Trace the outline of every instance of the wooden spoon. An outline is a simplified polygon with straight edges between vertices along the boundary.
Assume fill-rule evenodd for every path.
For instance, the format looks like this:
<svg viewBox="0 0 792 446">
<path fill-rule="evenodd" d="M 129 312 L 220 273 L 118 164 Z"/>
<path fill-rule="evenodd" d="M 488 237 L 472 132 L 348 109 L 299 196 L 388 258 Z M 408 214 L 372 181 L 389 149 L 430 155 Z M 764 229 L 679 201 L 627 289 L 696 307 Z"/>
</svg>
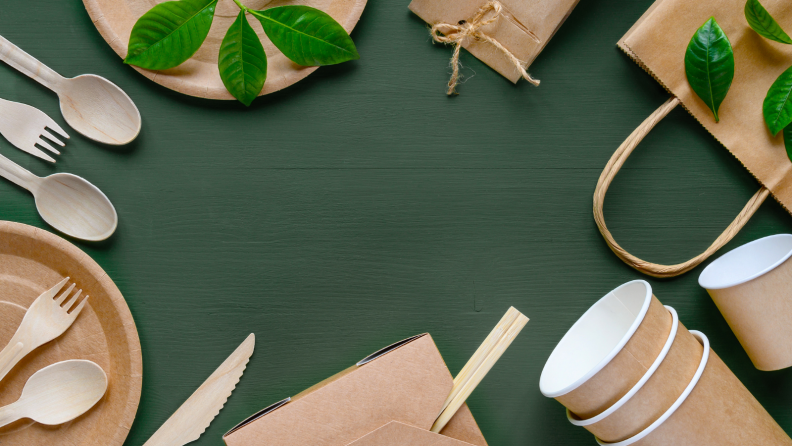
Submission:
<svg viewBox="0 0 792 446">
<path fill-rule="evenodd" d="M 34 196 L 38 211 L 43 219 L 56 229 L 70 236 L 87 241 L 100 241 L 109 238 L 114 232 L 118 223 L 118 216 L 111 202 L 100 190 L 86 180 L 78 176 L 66 173 L 58 173 L 42 178 L 35 175 L 0 154 L 0 176 L 30 191 Z"/>
<path fill-rule="evenodd" d="M 70 360 L 57 363 L 44 368 L 32 375 L 23 388 L 20 398 L 15 402 L 0 409 L 0 427 L 24 418 L 28 418 L 45 425 L 57 425 L 73 420 L 91 409 L 106 393 L 108 383 L 106 374 L 97 364 L 86 360 Z"/>
<path fill-rule="evenodd" d="M 127 144 L 136 138 L 140 131 L 141 125 L 140 113 L 133 102 L 119 87 L 102 77 L 88 74 L 69 79 L 63 77 L 34 58 L 0 35 L 0 59 L 58 94 L 62 113 L 68 124 L 86 137 L 105 144 L 116 145 Z"/>
</svg>

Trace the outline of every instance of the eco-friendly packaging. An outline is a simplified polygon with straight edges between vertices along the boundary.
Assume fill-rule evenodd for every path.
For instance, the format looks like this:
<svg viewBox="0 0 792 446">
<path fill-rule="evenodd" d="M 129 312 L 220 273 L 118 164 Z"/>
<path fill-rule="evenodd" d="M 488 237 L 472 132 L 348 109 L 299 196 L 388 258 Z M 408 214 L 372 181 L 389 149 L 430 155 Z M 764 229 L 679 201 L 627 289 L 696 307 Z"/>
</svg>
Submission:
<svg viewBox="0 0 792 446">
<path fill-rule="evenodd" d="M 563 23 L 580 0 L 500 0 L 503 10 L 503 18 L 485 26 L 482 31 L 502 45 L 518 59 L 524 63 L 523 69 L 529 67 Z M 480 9 L 487 4 L 489 0 L 413 0 L 408 8 L 426 22 L 432 25 L 443 23 L 456 25 L 463 21 L 471 21 Z M 521 74 L 503 52 L 494 47 L 491 43 L 475 39 L 466 39 L 462 45 L 472 54 L 515 84 L 520 78 Z"/>
<path fill-rule="evenodd" d="M 757 369 L 766 371 L 782 369 L 792 366 L 792 263 L 789 259 L 792 254 L 792 234 L 779 234 L 760 239 L 734 249 L 713 262 L 703 270 L 699 278 L 699 284 L 706 289 L 741 343 Z"/>
<path fill-rule="evenodd" d="M 429 431 L 453 386 L 453 379 L 431 337 L 425 334 L 401 341 L 375 353 L 353 366 L 289 399 L 284 400 L 257 413 L 245 420 L 226 434 L 224 440 L 228 446 L 300 446 L 304 445 L 345 446 L 394 421 Z M 477 446 L 488 446 L 468 408 L 464 404 L 440 434 Z"/>
<path fill-rule="evenodd" d="M 348 446 L 472 446 L 471 444 L 405 424 L 393 421 L 358 440 Z"/>
</svg>

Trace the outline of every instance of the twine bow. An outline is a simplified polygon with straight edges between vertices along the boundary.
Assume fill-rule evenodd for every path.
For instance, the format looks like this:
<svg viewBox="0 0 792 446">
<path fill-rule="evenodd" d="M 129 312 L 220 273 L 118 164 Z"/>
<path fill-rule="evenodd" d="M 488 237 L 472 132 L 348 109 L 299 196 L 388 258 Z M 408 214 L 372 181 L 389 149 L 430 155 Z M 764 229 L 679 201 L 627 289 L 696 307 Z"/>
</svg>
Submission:
<svg viewBox="0 0 792 446">
<path fill-rule="evenodd" d="M 523 67 L 524 63 L 495 39 L 480 31 L 480 29 L 499 20 L 503 11 L 503 6 L 499 1 L 491 0 L 479 10 L 475 17 L 469 21 L 462 21 L 458 24 L 439 23 L 432 26 L 431 33 L 433 40 L 440 43 L 455 45 L 451 63 L 453 70 L 451 79 L 449 81 L 447 95 L 456 94 L 455 88 L 459 80 L 459 60 L 462 44 L 468 37 L 488 42 L 504 54 L 519 71 L 522 77 L 535 86 L 539 85 L 540 81 L 532 77 Z M 483 19 L 491 11 L 495 13 L 489 18 Z"/>
</svg>

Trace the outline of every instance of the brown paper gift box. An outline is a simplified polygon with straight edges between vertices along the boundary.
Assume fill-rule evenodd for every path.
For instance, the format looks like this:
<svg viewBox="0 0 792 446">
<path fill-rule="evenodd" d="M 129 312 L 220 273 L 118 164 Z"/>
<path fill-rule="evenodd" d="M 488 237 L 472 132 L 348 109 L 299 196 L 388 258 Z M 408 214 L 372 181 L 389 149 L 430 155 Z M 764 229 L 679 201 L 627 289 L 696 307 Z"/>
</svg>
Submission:
<svg viewBox="0 0 792 446">
<path fill-rule="evenodd" d="M 297 446 L 301 445 L 344 446 L 365 436 L 393 421 L 399 422 L 429 431 L 453 386 L 453 379 L 430 335 L 424 334 L 402 341 L 377 352 L 355 365 L 291 398 L 263 410 L 244 421 L 224 436 L 227 446 Z M 443 431 L 443 435 L 477 446 L 488 446 L 467 406 L 463 406 Z"/>
<path fill-rule="evenodd" d="M 482 31 L 499 42 L 520 60 L 525 62 L 524 68 L 529 67 L 563 23 L 580 0 L 499 0 L 506 12 L 505 17 L 485 27 Z M 470 20 L 486 4 L 488 0 L 413 0 L 408 8 L 426 22 L 432 25 L 439 23 L 456 24 L 463 20 Z M 463 45 L 469 52 L 505 77 L 515 83 L 520 79 L 521 75 L 506 57 L 489 43 L 466 39 Z"/>
</svg>

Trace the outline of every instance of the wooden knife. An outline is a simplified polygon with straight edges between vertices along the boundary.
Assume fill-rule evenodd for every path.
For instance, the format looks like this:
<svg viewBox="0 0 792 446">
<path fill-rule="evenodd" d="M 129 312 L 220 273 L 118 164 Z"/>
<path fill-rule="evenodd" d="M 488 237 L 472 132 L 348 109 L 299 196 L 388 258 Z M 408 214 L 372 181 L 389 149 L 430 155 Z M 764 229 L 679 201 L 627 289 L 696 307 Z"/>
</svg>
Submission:
<svg viewBox="0 0 792 446">
<path fill-rule="evenodd" d="M 255 340 L 254 334 L 250 334 L 247 338 L 222 364 L 185 402 L 155 433 L 143 446 L 183 446 L 198 439 L 223 407 L 239 381 L 254 350 Z"/>
</svg>

